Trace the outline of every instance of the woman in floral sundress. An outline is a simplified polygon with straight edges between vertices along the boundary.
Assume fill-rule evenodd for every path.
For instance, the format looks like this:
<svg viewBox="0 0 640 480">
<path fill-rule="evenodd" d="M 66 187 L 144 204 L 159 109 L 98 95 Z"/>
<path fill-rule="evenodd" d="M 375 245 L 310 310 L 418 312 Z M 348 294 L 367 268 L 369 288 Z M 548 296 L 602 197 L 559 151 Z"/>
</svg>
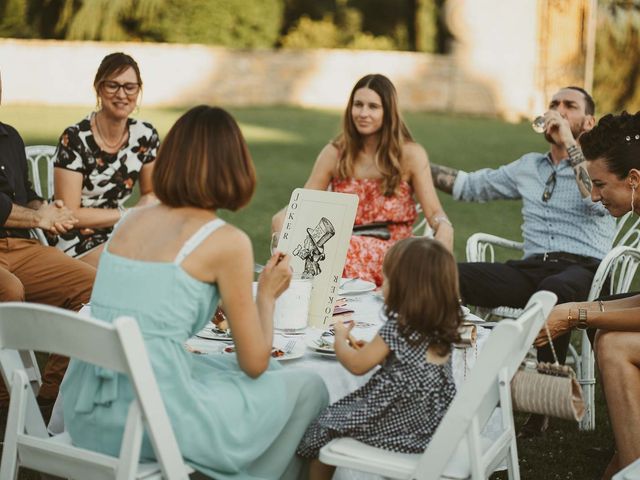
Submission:
<svg viewBox="0 0 640 480">
<path fill-rule="evenodd" d="M 94 82 L 99 109 L 78 123 L 67 128 L 60 137 L 54 164 L 55 198 L 63 200 L 79 220 L 77 228 L 57 238 L 55 245 L 68 254 L 96 266 L 103 246 L 124 211 L 124 204 L 131 195 L 136 181 L 140 181 L 141 199 L 138 205 L 148 203 L 152 198 L 151 174 L 159 143 L 158 133 L 152 125 L 129 117 L 135 108 L 142 85 L 139 67 L 133 58 L 123 53 L 113 53 L 104 58 L 97 72 Z"/>
<path fill-rule="evenodd" d="M 434 189 L 426 150 L 414 141 L 398 110 L 396 89 L 388 78 L 379 74 L 370 74 L 360 79 L 353 88 L 343 118 L 343 132 L 320 152 L 304 188 L 356 194 L 359 200 L 354 229 L 343 273 L 343 277 L 356 277 L 382 285 L 382 264 L 385 253 L 397 241 L 412 235 L 412 228 L 417 216 L 415 197 L 421 206 L 429 224 L 435 231 L 435 238 L 440 241 L 451 251 L 453 247 L 453 228 L 444 211 Z M 279 232 L 284 218 L 284 210 L 273 217 L 272 229 Z"/>
</svg>

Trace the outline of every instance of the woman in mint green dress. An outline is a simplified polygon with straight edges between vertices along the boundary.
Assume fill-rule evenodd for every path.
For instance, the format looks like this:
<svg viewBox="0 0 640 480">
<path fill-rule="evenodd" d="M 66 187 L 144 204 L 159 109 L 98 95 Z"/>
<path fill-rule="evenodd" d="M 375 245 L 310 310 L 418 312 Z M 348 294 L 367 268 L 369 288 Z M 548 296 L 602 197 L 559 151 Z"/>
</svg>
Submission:
<svg viewBox="0 0 640 480">
<path fill-rule="evenodd" d="M 259 278 L 256 301 L 252 299 L 253 253 L 247 234 L 217 218 L 217 208 L 236 210 L 249 202 L 255 187 L 255 171 L 245 142 L 235 120 L 222 109 L 199 105 L 182 116 L 170 130 L 158 154 L 153 175 L 154 190 L 160 204 L 134 209 L 121 221 L 102 253 L 91 300 L 92 316 L 109 322 L 124 314 L 137 318 L 165 405 L 184 458 L 196 470 L 215 479 L 298 479 L 304 476 L 300 458 L 294 452 L 308 425 L 329 402 L 322 378 L 311 372 L 283 369 L 270 357 L 273 334 L 272 317 L 275 299 L 287 288 L 291 275 L 288 256 L 273 255 Z M 72 361 L 62 385 L 65 425 L 75 445 L 117 456 L 133 392 L 128 377 L 78 361 Z M 237 351 L 236 356 L 197 356 L 186 351 L 183 343 L 211 319 L 219 301 L 223 301 Z M 141 458 L 154 459 L 150 442 L 145 438 Z"/>
</svg>

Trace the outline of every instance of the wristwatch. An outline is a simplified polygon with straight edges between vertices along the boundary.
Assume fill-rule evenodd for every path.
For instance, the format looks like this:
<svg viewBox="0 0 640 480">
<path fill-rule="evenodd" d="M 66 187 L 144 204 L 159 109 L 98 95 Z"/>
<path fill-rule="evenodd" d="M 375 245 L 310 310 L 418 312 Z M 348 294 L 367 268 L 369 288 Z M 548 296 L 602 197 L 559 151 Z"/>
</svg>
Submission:
<svg viewBox="0 0 640 480">
<path fill-rule="evenodd" d="M 582 308 L 578 308 L 578 322 L 576 328 L 581 330 L 585 330 L 588 328 L 587 321 L 587 309 Z"/>
</svg>

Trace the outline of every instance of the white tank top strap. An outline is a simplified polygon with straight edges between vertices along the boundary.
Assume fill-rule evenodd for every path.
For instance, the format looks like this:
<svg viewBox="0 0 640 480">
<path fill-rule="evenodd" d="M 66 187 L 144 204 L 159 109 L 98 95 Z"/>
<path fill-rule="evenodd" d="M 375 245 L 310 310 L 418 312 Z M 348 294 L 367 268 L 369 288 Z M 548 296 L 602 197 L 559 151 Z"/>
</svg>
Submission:
<svg viewBox="0 0 640 480">
<path fill-rule="evenodd" d="M 212 233 L 226 223 L 222 219 L 218 218 L 205 224 L 192 235 L 185 243 L 176 256 L 174 263 L 180 265 L 188 255 L 192 252 Z"/>
</svg>

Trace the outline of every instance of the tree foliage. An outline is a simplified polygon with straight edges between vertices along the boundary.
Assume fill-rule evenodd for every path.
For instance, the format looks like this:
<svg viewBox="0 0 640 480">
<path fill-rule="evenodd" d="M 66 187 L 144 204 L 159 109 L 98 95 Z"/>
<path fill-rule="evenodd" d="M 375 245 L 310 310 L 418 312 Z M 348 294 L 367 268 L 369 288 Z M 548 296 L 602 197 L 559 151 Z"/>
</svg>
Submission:
<svg viewBox="0 0 640 480">
<path fill-rule="evenodd" d="M 73 40 L 99 40 L 112 41 L 135 40 L 213 44 L 242 48 L 268 47 L 315 48 L 321 47 L 346 48 L 389 49 L 444 52 L 446 31 L 441 20 L 444 0 L 0 0 L 0 37 L 43 38 L 63 38 Z"/>
<path fill-rule="evenodd" d="M 202 0 L 168 0 L 161 22 L 164 39 L 169 42 L 202 43 L 244 48 L 254 47 L 271 47 L 276 43 L 280 31 L 284 6 L 282 0 L 226 0 L 222 1 Z"/>
<path fill-rule="evenodd" d="M 632 1 L 612 0 L 602 5 L 598 13 L 598 22 L 594 79 L 594 97 L 601 112 L 612 112 L 624 110 L 633 111 L 640 110 L 640 1 Z"/>
<path fill-rule="evenodd" d="M 26 0 L 0 0 L 0 37 L 11 36 L 17 38 L 29 38 L 34 35 L 28 20 L 28 6 Z"/>
<path fill-rule="evenodd" d="M 65 32 L 65 38 L 73 40 L 100 40 L 119 41 L 129 39 L 136 34 L 126 27 L 136 25 L 140 31 L 144 31 L 144 26 L 152 22 L 159 14 L 166 0 L 94 0 L 79 2 L 75 0 L 65 0 L 60 10 L 60 15 L 56 26 L 56 30 Z"/>
</svg>

